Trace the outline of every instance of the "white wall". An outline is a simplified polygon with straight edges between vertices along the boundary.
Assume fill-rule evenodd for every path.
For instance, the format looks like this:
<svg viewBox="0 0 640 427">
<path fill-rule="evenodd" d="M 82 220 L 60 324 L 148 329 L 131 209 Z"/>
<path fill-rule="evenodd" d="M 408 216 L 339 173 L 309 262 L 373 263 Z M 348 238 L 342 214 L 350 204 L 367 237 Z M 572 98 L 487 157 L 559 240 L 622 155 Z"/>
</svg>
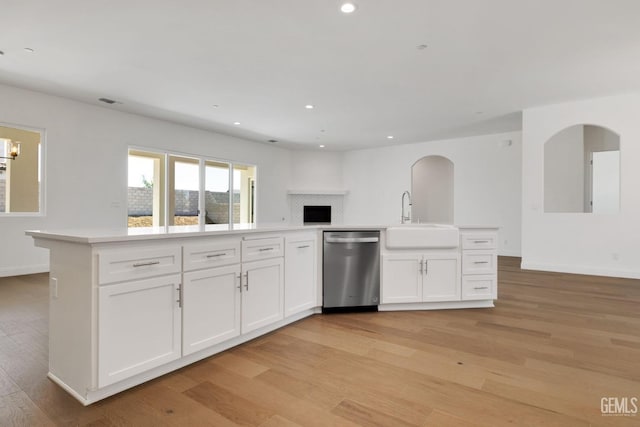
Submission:
<svg viewBox="0 0 640 427">
<path fill-rule="evenodd" d="M 42 271 L 48 269 L 48 251 L 34 247 L 32 238 L 24 236 L 25 229 L 101 228 L 126 227 L 127 209 L 127 149 L 130 145 L 172 150 L 258 165 L 257 202 L 257 214 L 259 223 L 281 222 L 288 219 L 286 192 L 289 182 L 290 157 L 287 150 L 158 120 L 152 119 L 7 86 L 0 85 L 0 117 L 2 122 L 12 125 L 45 129 L 46 171 L 46 215 L 39 217 L 0 217 L 0 276 Z"/>
<path fill-rule="evenodd" d="M 441 155 L 454 162 L 454 223 L 461 225 L 496 225 L 501 227 L 499 253 L 503 255 L 520 256 L 521 194 L 521 135 L 518 131 L 500 134 L 436 141 L 346 152 L 344 160 L 344 185 L 349 192 L 345 200 L 345 223 L 384 224 L 401 222 L 401 194 L 411 187 L 411 166 L 419 159 L 428 155 Z"/>
<path fill-rule="evenodd" d="M 523 147 L 522 264 L 524 268 L 578 273 L 640 278 L 640 196 L 637 189 L 640 177 L 640 122 L 637 115 L 640 110 L 640 94 L 633 94 L 567 103 L 525 110 L 523 114 Z M 576 124 L 590 124 L 603 126 L 620 135 L 621 163 L 621 177 L 620 210 L 618 214 L 543 213 L 544 187 L 543 145 L 550 137 L 560 130 Z"/>
<path fill-rule="evenodd" d="M 344 190 L 343 177 L 343 152 L 319 151 L 302 151 L 296 150 L 291 152 L 291 173 L 292 181 L 290 186 L 292 190 Z"/>
</svg>

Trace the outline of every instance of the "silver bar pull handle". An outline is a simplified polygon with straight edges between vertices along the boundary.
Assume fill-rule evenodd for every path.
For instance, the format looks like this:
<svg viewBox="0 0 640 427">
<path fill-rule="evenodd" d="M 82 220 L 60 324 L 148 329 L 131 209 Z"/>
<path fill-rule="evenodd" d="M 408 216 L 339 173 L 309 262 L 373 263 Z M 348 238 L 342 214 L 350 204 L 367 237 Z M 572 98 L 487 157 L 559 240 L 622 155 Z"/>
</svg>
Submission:
<svg viewBox="0 0 640 427">
<path fill-rule="evenodd" d="M 427 275 L 428 273 L 428 260 L 425 259 L 424 262 L 424 274 Z"/>
<path fill-rule="evenodd" d="M 240 290 L 241 294 L 242 292 L 242 284 L 241 280 L 242 276 L 240 275 L 239 274 L 236 278 L 238 279 L 239 285 L 239 286 L 236 287 Z"/>
<path fill-rule="evenodd" d="M 302 245 L 304 246 L 299 246 L 296 248 L 301 249 L 308 248 L 311 246 L 309 245 Z"/>
<path fill-rule="evenodd" d="M 182 308 L 182 284 L 179 284 L 177 289 L 176 290 L 178 293 L 178 300 L 176 301 L 178 304 L 179 308 Z"/>
<path fill-rule="evenodd" d="M 474 261 L 474 264 L 488 264 L 488 261 Z"/>
<path fill-rule="evenodd" d="M 139 267 L 156 265 L 160 264 L 160 261 L 153 261 L 149 262 L 135 263 L 134 262 L 133 267 Z"/>
<path fill-rule="evenodd" d="M 267 248 L 260 248 L 259 251 L 262 252 L 267 251 L 271 251 L 275 249 L 273 247 L 269 247 Z"/>
<path fill-rule="evenodd" d="M 244 274 L 245 278 L 245 290 L 248 291 L 249 291 L 249 285 L 248 272 L 247 272 Z"/>
<path fill-rule="evenodd" d="M 483 290 L 490 289 L 486 286 L 482 286 L 484 287 L 475 287 L 472 289 L 477 290 Z"/>
<path fill-rule="evenodd" d="M 208 258 L 212 258 L 221 257 L 227 255 L 226 253 L 220 253 L 216 254 L 212 254 L 205 256 Z"/>
<path fill-rule="evenodd" d="M 379 242 L 379 237 L 371 237 L 353 238 L 349 238 L 335 237 L 331 236 L 325 238 L 325 242 L 330 243 L 374 243 Z"/>
<path fill-rule="evenodd" d="M 474 240 L 474 243 L 489 243 L 489 240 Z"/>
<path fill-rule="evenodd" d="M 425 261 L 421 260 L 420 259 L 419 266 L 419 270 L 420 274 L 423 274 L 423 262 Z"/>
</svg>

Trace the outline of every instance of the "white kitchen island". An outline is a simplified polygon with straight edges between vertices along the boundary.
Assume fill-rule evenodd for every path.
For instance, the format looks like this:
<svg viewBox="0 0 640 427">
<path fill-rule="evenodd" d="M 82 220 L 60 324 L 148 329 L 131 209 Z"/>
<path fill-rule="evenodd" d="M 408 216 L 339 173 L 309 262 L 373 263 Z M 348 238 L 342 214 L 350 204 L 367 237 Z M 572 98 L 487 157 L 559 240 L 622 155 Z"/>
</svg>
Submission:
<svg viewBox="0 0 640 427">
<path fill-rule="evenodd" d="M 36 245 L 50 250 L 49 377 L 85 405 L 89 404 L 322 311 L 322 231 L 326 229 L 380 229 L 383 243 L 385 226 L 332 227 L 286 226 L 214 226 L 82 231 L 28 231 Z M 432 280 L 421 271 L 420 276 L 382 275 L 382 310 L 490 307 L 497 295 L 495 227 L 460 227 L 460 246 L 446 251 L 444 263 L 432 263 L 440 276 Z M 388 269 L 389 255 L 397 255 L 406 262 L 395 264 L 405 273 L 423 262 L 425 254 L 407 250 L 391 251 L 383 249 L 382 270 Z M 429 283 L 439 289 L 440 295 L 435 299 L 429 297 Z M 415 295 L 406 294 L 413 288 Z"/>
</svg>

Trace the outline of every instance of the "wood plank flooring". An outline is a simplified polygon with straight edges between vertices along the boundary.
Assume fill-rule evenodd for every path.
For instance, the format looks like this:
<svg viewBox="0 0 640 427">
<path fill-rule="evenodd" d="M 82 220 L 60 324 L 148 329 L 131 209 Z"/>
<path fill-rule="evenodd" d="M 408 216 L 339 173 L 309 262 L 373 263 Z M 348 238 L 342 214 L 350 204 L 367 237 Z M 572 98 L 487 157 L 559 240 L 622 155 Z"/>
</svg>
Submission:
<svg viewBox="0 0 640 427">
<path fill-rule="evenodd" d="M 47 274 L 0 279 L 0 426 L 235 426 L 589 426 L 640 426 L 640 416 L 602 416 L 600 404 L 602 397 L 640 398 L 640 281 L 520 270 L 518 258 L 499 258 L 499 298 L 494 309 L 338 314 L 315 316 L 85 408 L 47 378 Z"/>
</svg>

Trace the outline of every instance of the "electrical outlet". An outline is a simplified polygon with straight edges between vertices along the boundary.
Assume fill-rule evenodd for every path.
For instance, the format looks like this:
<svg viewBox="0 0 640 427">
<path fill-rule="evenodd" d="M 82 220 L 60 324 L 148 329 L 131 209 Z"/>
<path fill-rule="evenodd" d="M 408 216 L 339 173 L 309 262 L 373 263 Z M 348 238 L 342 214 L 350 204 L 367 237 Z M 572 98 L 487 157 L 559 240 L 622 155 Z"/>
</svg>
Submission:
<svg viewBox="0 0 640 427">
<path fill-rule="evenodd" d="M 52 299 L 57 299 L 58 297 L 58 282 L 57 278 L 50 278 L 50 285 L 51 295 Z"/>
</svg>

